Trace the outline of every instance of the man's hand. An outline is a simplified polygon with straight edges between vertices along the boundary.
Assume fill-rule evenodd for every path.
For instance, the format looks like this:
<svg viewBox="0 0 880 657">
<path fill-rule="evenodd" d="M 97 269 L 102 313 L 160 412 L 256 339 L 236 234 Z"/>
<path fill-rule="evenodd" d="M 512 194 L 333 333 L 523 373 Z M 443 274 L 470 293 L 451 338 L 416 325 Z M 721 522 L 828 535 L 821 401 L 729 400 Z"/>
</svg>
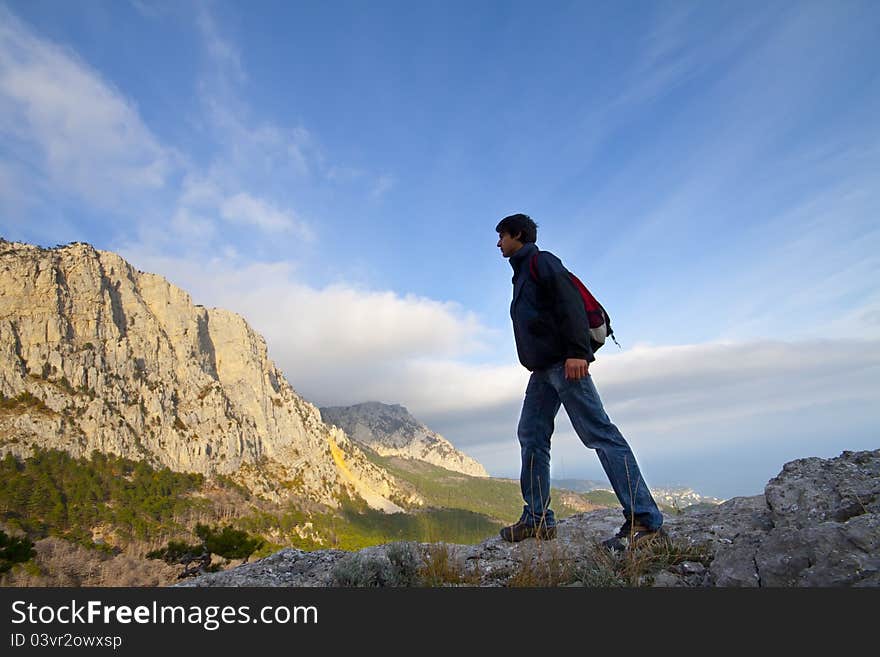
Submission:
<svg viewBox="0 0 880 657">
<path fill-rule="evenodd" d="M 565 362 L 565 378 L 568 380 L 578 380 L 588 375 L 588 369 L 589 365 L 588 360 L 572 358 L 568 358 Z"/>
</svg>

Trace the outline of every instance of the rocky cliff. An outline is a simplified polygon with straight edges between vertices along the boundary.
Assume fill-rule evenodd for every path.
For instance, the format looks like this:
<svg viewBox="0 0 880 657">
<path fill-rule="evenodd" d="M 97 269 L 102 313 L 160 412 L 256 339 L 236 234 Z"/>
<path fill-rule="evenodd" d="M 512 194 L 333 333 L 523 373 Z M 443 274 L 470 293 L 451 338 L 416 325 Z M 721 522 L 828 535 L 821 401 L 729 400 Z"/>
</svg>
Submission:
<svg viewBox="0 0 880 657">
<path fill-rule="evenodd" d="M 472 476 L 487 477 L 488 473 L 478 461 L 456 449 L 449 441 L 420 422 L 401 405 L 390 405 L 377 402 L 368 402 L 346 407 L 322 407 L 320 411 L 325 421 L 341 428 L 353 439 L 367 446 L 383 456 L 397 456 L 424 461 L 443 468 Z"/>
<path fill-rule="evenodd" d="M 596 543 L 614 533 L 622 520 L 620 510 L 604 509 L 572 516 L 559 522 L 558 539 L 542 543 L 530 538 L 518 544 L 505 543 L 496 535 L 477 545 L 414 544 L 387 544 L 351 553 L 335 550 L 304 552 L 288 548 L 257 562 L 185 582 L 184 586 L 255 586 L 410 585 L 428 582 L 488 586 L 536 585 L 730 587 L 880 586 L 880 451 L 845 452 L 835 459 L 808 458 L 787 463 L 778 476 L 768 482 L 762 495 L 734 498 L 719 505 L 695 505 L 665 519 L 669 539 L 658 540 L 623 555 L 609 556 Z"/>
<path fill-rule="evenodd" d="M 34 445 L 64 450 L 77 457 L 99 450 L 181 471 L 224 474 L 274 500 L 295 496 L 336 507 L 342 495 L 362 497 L 373 507 L 392 512 L 418 499 L 406 499 L 391 476 L 370 462 L 342 430 L 324 424 L 317 408 L 300 398 L 268 357 L 266 344 L 240 316 L 228 311 L 195 305 L 188 294 L 158 275 L 138 271 L 119 256 L 81 243 L 50 249 L 0 240 L 0 454 L 30 455 Z"/>
</svg>

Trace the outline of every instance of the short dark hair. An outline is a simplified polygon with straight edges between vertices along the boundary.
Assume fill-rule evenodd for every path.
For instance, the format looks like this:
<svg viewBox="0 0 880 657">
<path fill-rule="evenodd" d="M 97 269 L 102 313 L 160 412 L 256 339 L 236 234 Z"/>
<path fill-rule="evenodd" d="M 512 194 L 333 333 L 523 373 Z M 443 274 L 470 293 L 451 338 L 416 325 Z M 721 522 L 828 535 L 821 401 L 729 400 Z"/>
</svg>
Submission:
<svg viewBox="0 0 880 657">
<path fill-rule="evenodd" d="M 501 220 L 496 227 L 496 232 L 500 234 L 505 233 L 515 238 L 519 235 L 519 241 L 523 243 L 532 243 L 536 242 L 537 236 L 537 225 L 528 215 L 519 213 L 508 216 Z"/>
</svg>

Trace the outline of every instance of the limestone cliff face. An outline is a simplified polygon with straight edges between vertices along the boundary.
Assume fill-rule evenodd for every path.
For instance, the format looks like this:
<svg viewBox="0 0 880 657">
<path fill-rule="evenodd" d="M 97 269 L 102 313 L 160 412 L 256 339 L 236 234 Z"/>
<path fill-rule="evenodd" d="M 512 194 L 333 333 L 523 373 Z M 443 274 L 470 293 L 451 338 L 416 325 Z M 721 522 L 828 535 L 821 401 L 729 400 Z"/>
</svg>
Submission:
<svg viewBox="0 0 880 657">
<path fill-rule="evenodd" d="M 341 428 L 356 441 L 369 447 L 383 456 L 398 456 L 424 461 L 454 471 L 478 477 L 487 477 L 488 473 L 478 461 L 456 449 L 447 439 L 433 431 L 413 417 L 403 406 L 385 404 L 377 402 L 368 402 L 352 406 L 342 407 L 324 407 L 320 409 L 322 417 L 326 422 Z"/>
<path fill-rule="evenodd" d="M 342 494 L 364 497 L 373 507 L 398 512 L 399 492 L 392 476 L 366 460 L 360 449 L 340 430 L 324 424 L 316 407 L 299 397 L 268 357 L 266 344 L 238 314 L 194 305 L 189 295 L 158 275 L 140 272 L 117 255 L 79 243 L 53 249 L 0 241 L 0 453 L 30 454 L 33 445 L 62 449 L 78 457 L 99 450 L 178 470 L 229 475 L 254 490 L 276 499 L 294 495 L 335 506 Z"/>
</svg>

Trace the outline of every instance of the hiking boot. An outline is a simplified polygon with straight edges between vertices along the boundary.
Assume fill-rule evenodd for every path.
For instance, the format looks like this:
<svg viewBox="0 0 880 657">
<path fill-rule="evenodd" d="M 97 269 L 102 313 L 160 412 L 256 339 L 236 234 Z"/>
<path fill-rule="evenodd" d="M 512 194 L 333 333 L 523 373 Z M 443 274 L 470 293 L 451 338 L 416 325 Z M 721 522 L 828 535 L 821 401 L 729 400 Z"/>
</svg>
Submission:
<svg viewBox="0 0 880 657">
<path fill-rule="evenodd" d="M 556 526 L 543 524 L 536 525 L 525 522 L 521 519 L 512 525 L 504 527 L 500 531 L 500 535 L 505 541 L 512 542 L 518 542 L 528 538 L 537 538 L 541 540 L 551 540 L 555 538 L 557 533 Z"/>
<path fill-rule="evenodd" d="M 652 538 L 665 537 L 666 533 L 662 527 L 654 529 L 650 529 L 640 524 L 631 525 L 629 521 L 626 521 L 614 536 L 601 542 L 604 548 L 611 552 L 622 552 Z"/>
</svg>

